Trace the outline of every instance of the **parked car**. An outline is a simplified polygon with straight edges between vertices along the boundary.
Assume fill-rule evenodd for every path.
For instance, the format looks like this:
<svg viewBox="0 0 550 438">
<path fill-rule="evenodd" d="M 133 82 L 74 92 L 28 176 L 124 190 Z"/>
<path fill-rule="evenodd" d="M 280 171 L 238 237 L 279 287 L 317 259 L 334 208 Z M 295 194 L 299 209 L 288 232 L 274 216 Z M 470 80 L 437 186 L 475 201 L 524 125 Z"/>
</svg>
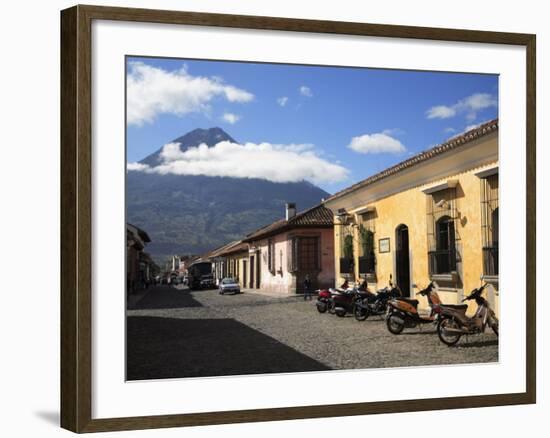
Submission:
<svg viewBox="0 0 550 438">
<path fill-rule="evenodd" d="M 240 287 L 236 279 L 232 278 L 224 278 L 220 281 L 219 288 L 219 292 L 220 294 L 231 293 L 236 294 L 240 293 Z"/>
</svg>

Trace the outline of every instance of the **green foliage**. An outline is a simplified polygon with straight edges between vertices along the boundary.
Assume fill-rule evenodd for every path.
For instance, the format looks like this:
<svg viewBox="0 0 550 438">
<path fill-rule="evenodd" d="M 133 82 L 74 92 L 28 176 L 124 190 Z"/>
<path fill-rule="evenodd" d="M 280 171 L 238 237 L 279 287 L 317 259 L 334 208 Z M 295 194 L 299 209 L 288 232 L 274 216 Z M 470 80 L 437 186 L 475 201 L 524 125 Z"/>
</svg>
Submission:
<svg viewBox="0 0 550 438">
<path fill-rule="evenodd" d="M 349 259 L 353 259 L 353 238 L 351 234 L 347 234 L 344 238 L 343 245 L 343 254 L 344 258 Z"/>
<path fill-rule="evenodd" d="M 374 233 L 370 230 L 362 225 L 359 226 L 360 245 L 362 253 L 361 255 L 365 255 L 370 254 L 374 251 Z"/>
</svg>

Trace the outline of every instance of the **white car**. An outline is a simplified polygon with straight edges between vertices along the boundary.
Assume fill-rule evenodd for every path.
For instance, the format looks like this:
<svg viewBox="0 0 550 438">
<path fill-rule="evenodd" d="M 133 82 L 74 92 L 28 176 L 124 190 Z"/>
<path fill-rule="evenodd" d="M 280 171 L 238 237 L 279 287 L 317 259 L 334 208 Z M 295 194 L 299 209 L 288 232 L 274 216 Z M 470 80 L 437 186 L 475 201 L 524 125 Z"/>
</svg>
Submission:
<svg viewBox="0 0 550 438">
<path fill-rule="evenodd" d="M 240 287 L 236 279 L 232 278 L 225 278 L 220 281 L 219 288 L 219 294 L 231 293 L 236 294 L 240 293 Z"/>
</svg>

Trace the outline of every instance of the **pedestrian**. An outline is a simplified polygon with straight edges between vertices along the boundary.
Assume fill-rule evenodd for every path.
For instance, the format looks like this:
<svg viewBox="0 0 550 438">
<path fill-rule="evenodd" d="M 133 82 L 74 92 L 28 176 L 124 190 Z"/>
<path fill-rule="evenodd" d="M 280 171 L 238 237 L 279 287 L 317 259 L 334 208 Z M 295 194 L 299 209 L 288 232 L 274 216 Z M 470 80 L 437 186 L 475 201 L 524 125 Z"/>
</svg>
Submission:
<svg viewBox="0 0 550 438">
<path fill-rule="evenodd" d="M 310 300 L 312 299 L 311 290 L 311 281 L 308 274 L 306 274 L 304 281 L 304 301 L 306 300 Z"/>
</svg>

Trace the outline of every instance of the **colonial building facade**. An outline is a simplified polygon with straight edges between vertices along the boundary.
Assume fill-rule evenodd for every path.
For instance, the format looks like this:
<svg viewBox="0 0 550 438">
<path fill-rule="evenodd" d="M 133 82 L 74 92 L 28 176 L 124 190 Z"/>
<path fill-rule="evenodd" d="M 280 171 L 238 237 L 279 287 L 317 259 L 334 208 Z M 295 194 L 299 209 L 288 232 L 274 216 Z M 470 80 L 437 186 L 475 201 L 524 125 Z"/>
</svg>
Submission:
<svg viewBox="0 0 550 438">
<path fill-rule="evenodd" d="M 335 280 L 333 216 L 332 211 L 321 204 L 300 213 L 296 213 L 296 206 L 292 203 L 287 203 L 285 218 L 277 221 L 248 235 L 242 242 L 248 244 L 248 253 L 243 259 L 242 279 L 245 283 L 245 287 L 283 295 L 288 294 L 301 293 L 306 275 L 310 278 L 313 288 L 333 286 Z"/>
<path fill-rule="evenodd" d="M 146 246 L 151 240 L 148 234 L 142 229 L 134 225 L 127 223 L 126 228 L 127 245 L 126 262 L 127 290 L 128 294 L 138 291 L 147 287 L 153 281 L 153 277 L 158 274 L 159 269 L 148 253 L 144 252 Z"/>
<path fill-rule="evenodd" d="M 218 285 L 221 280 L 227 277 L 234 278 L 242 288 L 246 288 L 248 253 L 248 244 L 241 241 L 234 241 L 215 250 L 208 254 L 208 258 L 212 261 L 212 269 L 215 282 Z"/>
<path fill-rule="evenodd" d="M 421 287 L 432 281 L 437 282 L 442 302 L 452 304 L 460 302 L 472 289 L 480 285 L 480 277 L 492 284 L 487 297 L 498 312 L 498 213 L 499 209 L 498 182 L 498 120 L 494 120 L 408 159 L 335 194 L 326 200 L 324 205 L 334 213 L 335 271 L 337 281 L 366 279 L 373 289 L 385 286 L 391 278 L 401 289 L 405 296 L 413 296 L 413 283 Z M 422 299 L 421 306 L 428 306 Z"/>
</svg>

